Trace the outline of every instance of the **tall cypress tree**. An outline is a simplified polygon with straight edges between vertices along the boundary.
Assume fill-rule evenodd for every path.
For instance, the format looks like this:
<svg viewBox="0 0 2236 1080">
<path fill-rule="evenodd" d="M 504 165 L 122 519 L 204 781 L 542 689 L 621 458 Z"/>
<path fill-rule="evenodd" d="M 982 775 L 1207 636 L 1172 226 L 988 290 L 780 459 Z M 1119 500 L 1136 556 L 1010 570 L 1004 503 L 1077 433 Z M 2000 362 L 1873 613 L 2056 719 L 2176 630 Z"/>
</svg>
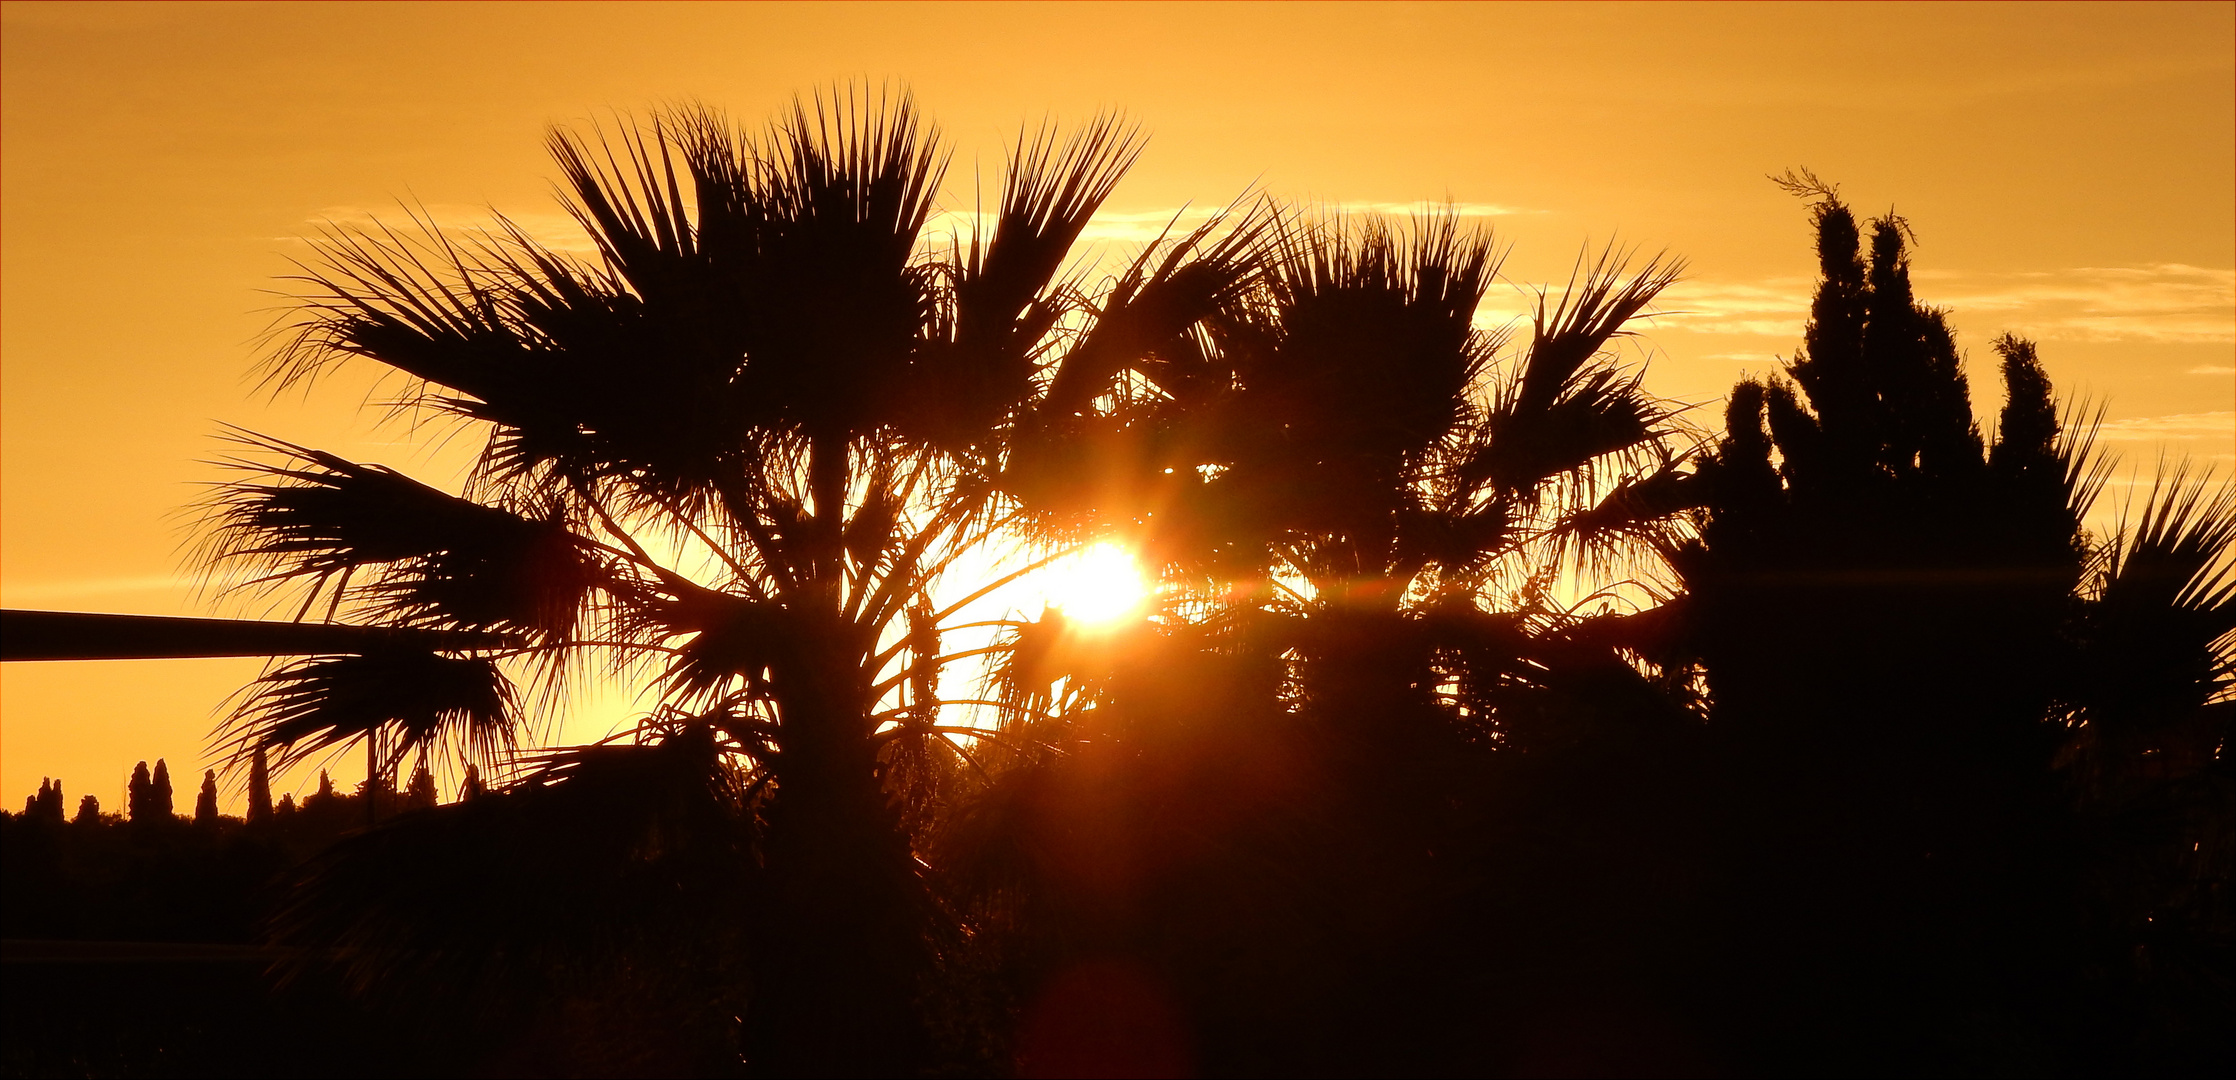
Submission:
<svg viewBox="0 0 2236 1080">
<path fill-rule="evenodd" d="M 197 796 L 194 814 L 194 821 L 197 826 L 213 826 L 217 823 L 219 816 L 217 785 L 214 770 L 205 770 L 205 774 Z"/>
<path fill-rule="evenodd" d="M 247 794 L 248 803 L 246 819 L 249 824 L 261 824 L 270 821 L 274 812 L 270 786 L 269 768 L 265 748 L 259 744 L 253 751 Z"/>
<path fill-rule="evenodd" d="M 152 820 L 166 821 L 175 815 L 172 783 L 166 761 L 159 758 L 154 768 L 148 791 L 149 804 Z"/>
<path fill-rule="evenodd" d="M 1810 197 L 1821 275 L 1801 348 L 1782 377 L 1742 383 L 1730 397 L 1724 439 L 1699 469 L 1708 504 L 1699 537 L 1673 560 L 1689 589 L 1693 638 L 1732 759 L 1731 899 L 1735 989 L 1772 1049 L 1763 1067 L 1822 1071 L 1949 1068 L 1978 1053 L 2056 1053 L 2083 964 L 2065 952 L 2078 937 L 2070 821 L 2051 766 L 2067 729 L 2057 721 L 2088 548 L 2080 520 L 2094 491 L 2073 440 L 2061 440 L 2050 383 L 2031 343 L 2007 335 L 1996 342 L 2006 400 L 1991 446 L 1974 425 L 1966 382 L 1944 312 L 1918 303 L 1910 284 L 1909 225 L 1891 213 L 1862 223 L 1829 187 L 1803 174 L 1790 185 Z"/>
<path fill-rule="evenodd" d="M 148 764 L 143 760 L 136 764 L 128 784 L 127 811 L 129 819 L 135 823 L 145 823 L 155 820 L 151 794 L 152 784 Z"/>
<path fill-rule="evenodd" d="M 27 819 L 49 821 L 60 824 L 64 819 L 62 784 L 58 779 L 44 778 L 36 794 L 27 797 L 24 814 Z"/>
</svg>

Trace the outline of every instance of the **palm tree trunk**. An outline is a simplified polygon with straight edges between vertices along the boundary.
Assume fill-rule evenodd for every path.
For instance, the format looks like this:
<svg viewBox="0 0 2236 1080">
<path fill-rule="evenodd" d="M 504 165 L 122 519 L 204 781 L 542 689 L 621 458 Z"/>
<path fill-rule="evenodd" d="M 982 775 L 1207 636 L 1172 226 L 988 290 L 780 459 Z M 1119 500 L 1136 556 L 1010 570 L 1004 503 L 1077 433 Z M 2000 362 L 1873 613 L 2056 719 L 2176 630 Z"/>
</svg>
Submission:
<svg viewBox="0 0 2236 1080">
<path fill-rule="evenodd" d="M 915 1000 L 931 965 L 929 899 L 900 825 L 882 792 L 865 710 L 839 685 L 778 687 L 785 735 L 767 833 L 766 860 L 776 894 L 763 950 L 765 983 L 758 991 L 748 1033 L 748 1062 L 757 1075 L 892 1075 L 917 1071 L 925 1048 Z M 854 680 L 843 666 L 824 668 L 842 684 Z"/>
<path fill-rule="evenodd" d="M 919 1071 L 925 1043 L 915 1001 L 931 965 L 929 899 L 905 835 L 885 797 L 877 768 L 871 693 L 858 631 L 843 617 L 847 446 L 841 437 L 818 437 L 810 447 L 809 480 L 814 519 L 795 612 L 803 621 L 796 658 L 771 675 L 780 715 L 780 752 L 770 766 L 777 782 L 768 818 L 766 861 L 775 893 L 761 946 L 762 985 L 757 987 L 746 1034 L 749 1068 L 759 1075 L 896 1075 Z"/>
</svg>

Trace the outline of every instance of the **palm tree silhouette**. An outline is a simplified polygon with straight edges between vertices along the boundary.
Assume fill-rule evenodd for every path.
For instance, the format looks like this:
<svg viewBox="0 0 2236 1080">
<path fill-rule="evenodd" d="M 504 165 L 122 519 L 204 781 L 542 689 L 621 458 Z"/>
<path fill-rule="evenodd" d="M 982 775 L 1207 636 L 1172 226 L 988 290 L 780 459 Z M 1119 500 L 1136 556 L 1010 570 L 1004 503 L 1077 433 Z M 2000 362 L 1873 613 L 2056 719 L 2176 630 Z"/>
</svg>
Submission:
<svg viewBox="0 0 2236 1080">
<path fill-rule="evenodd" d="M 294 587 L 304 606 L 397 626 L 498 629 L 527 639 L 516 653 L 407 652 L 308 660 L 269 673 L 246 696 L 228 737 L 288 761 L 352 740 L 377 745 L 385 768 L 433 752 L 489 763 L 533 739 L 538 724 L 512 682 L 517 674 L 555 695 L 594 665 L 648 680 L 665 704 L 644 737 L 656 745 L 694 731 L 740 774 L 734 790 L 757 810 L 770 898 L 752 935 L 755 994 L 746 1018 L 752 1066 L 779 1074 L 908 1068 L 922 1049 L 915 1000 L 935 959 L 934 906 L 889 795 L 915 770 L 953 768 L 971 732 L 941 725 L 935 695 L 943 626 L 962 605 L 932 587 L 958 556 L 1015 516 L 1007 475 L 1023 433 L 1057 431 L 1093 404 L 1080 390 L 1189 331 L 1247 279 L 1252 227 L 1160 243 L 1096 297 L 1060 275 L 1084 226 L 1135 158 L 1139 140 L 1107 118 L 1066 139 L 1047 129 L 1017 142 L 990 235 L 927 245 L 945 165 L 938 138 L 906 96 L 853 91 L 799 105 L 767 132 L 749 132 L 704 109 L 677 110 L 609 134 L 551 136 L 569 208 L 597 245 L 590 260 L 547 247 L 507 220 L 471 239 L 418 228 L 330 231 L 273 372 L 283 386 L 343 359 L 372 359 L 408 380 L 403 408 L 464 425 L 486 441 L 465 493 L 453 495 L 388 469 L 245 433 L 251 475 L 213 499 L 212 565 L 245 567 L 255 588 Z"/>
<path fill-rule="evenodd" d="M 1554 595 L 1566 576 L 1653 578 L 1687 510 L 1671 409 L 1648 396 L 1608 349 L 1677 272 L 1658 260 L 1627 274 L 1612 254 L 1583 265 L 1563 297 L 1545 299 L 1521 349 L 1475 322 L 1497 266 L 1489 237 L 1443 214 L 1400 225 L 1378 217 L 1283 220 L 1267 247 L 1264 274 L 1193 335 L 1175 340 L 1108 387 L 1110 409 L 1075 419 L 1067 456 L 1024 457 L 1019 486 L 1033 525 L 1065 538 L 1120 533 L 1161 570 L 1163 603 L 1129 628 L 1080 629 L 1056 613 L 1019 629 L 1002 671 L 1013 731 L 1061 743 L 1067 753 L 1003 775 L 951 822 L 938 862 L 947 880 L 981 901 L 981 929 L 1017 960 L 1017 993 L 1034 1003 L 1115 954 L 1154 970 L 1185 1002 L 1206 1070 L 1244 1074 L 1486 1067 L 1480 1058 L 1453 1058 L 1438 1019 L 1477 1000 L 1455 954 L 1489 910 L 1474 889 L 1490 793 L 1514 787 L 1493 759 L 1582 739 L 1609 712 L 1698 720 L 1616 647 L 1637 647 L 1658 615 L 1569 610 Z M 1046 1051 L 1034 1008 L 1025 1009 L 1028 1056 Z"/>
<path fill-rule="evenodd" d="M 1548 599 L 1567 573 L 1653 584 L 1691 506 L 1668 407 L 1648 396 L 1607 350 L 1680 269 L 1657 260 L 1628 275 L 1612 252 L 1583 267 L 1561 299 L 1541 302 L 1526 349 L 1501 363 L 1502 334 L 1478 328 L 1475 314 L 1497 271 L 1490 240 L 1443 215 L 1400 227 L 1378 217 L 1285 222 L 1269 249 L 1266 273 L 1203 327 L 1140 363 L 1137 383 L 1110 386 L 1115 406 L 1068 439 L 1075 454 L 1025 457 L 1016 486 L 1036 526 L 1064 535 L 1120 528 L 1164 571 L 1196 627 L 1227 625 L 1242 647 L 1265 656 L 1295 655 L 1303 695 L 1328 713 L 1378 717 L 1411 708 L 1497 725 L 1500 697 L 1537 684 L 1522 673 L 1639 644 L 1650 616 L 1574 613 Z M 1019 688 L 1039 688 L 1064 675 L 1087 686 L 1120 655 L 1106 647 L 1063 658 L 1061 622 L 1020 631 Z M 1651 588 L 1627 599 L 1653 604 Z"/>
</svg>

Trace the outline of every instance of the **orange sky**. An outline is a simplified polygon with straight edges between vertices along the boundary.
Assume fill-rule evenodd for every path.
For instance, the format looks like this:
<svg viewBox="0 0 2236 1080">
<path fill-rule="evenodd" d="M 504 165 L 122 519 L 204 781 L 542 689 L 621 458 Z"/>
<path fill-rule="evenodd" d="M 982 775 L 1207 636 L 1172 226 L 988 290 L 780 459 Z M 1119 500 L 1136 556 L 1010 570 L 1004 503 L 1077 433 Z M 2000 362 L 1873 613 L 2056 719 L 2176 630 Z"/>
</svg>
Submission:
<svg viewBox="0 0 2236 1080">
<path fill-rule="evenodd" d="M 2105 445 L 2146 466 L 2162 453 L 2236 463 L 2236 221 L 2236 5 L 973 5 L 0 4 L 0 603 L 10 606 L 206 615 L 180 560 L 184 506 L 211 477 L 219 423 L 439 474 L 403 435 L 357 416 L 370 384 L 342 379 L 274 402 L 246 377 L 297 238 L 323 220 L 361 220 L 409 198 L 460 224 L 493 205 L 532 223 L 552 219 L 543 126 L 694 98 L 760 118 L 798 92 L 853 78 L 906 83 L 957 151 L 950 186 L 967 202 L 974 169 L 991 179 L 1019 124 L 1124 109 L 1152 138 L 1099 233 L 1115 243 L 1182 204 L 1219 205 L 1246 189 L 1360 209 L 1452 199 L 1512 244 L 1507 273 L 1520 286 L 1564 275 L 1581 246 L 1610 240 L 1683 255 L 1693 268 L 1641 348 L 1660 392 L 1703 403 L 1793 349 L 1811 282 L 1804 208 L 1762 178 L 1796 164 L 1814 168 L 1866 212 L 1894 207 L 1916 225 L 1919 293 L 1953 310 L 1984 414 L 1998 406 L 1986 341 L 2006 328 L 2036 336 L 2059 388 L 2108 405 Z M 168 756 L 186 801 L 218 703 L 258 669 L 253 660 L 8 665 L 0 674 L 0 795 L 13 801 L 53 774 L 115 811 L 132 761 Z"/>
</svg>

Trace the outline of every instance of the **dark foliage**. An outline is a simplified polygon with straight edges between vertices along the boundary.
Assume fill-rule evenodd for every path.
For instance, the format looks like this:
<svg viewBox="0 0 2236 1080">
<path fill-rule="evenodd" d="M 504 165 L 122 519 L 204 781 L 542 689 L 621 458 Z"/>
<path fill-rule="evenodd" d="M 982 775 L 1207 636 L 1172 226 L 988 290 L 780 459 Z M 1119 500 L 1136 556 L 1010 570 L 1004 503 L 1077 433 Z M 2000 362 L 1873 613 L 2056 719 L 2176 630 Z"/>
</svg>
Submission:
<svg viewBox="0 0 2236 1080">
<path fill-rule="evenodd" d="M 1983 446 L 1944 317 L 1911 296 L 1905 222 L 1891 214 L 1863 225 L 1821 184 L 1812 189 L 1822 279 L 1791 377 L 1736 388 L 1723 441 L 1698 471 L 1709 504 L 1699 537 L 1674 560 L 1686 585 L 1686 642 L 1703 664 L 1722 748 L 1716 773 L 1726 801 L 1717 857 L 1729 908 L 1727 1014 L 1755 1018 L 1769 1034 L 1749 1042 L 1749 1068 L 1858 1070 L 2098 1069 L 2134 1059 L 2142 1032 L 2113 1020 L 2135 988 L 2123 974 L 2142 927 L 2107 924 L 2099 888 L 2127 876 L 2086 853 L 2100 810 L 2090 790 L 2099 771 L 2131 774 L 2150 750 L 2120 733 L 2147 729 L 2197 748 L 2155 779 L 2197 789 L 2197 808 L 2225 798 L 2225 708 L 2201 708 L 2228 688 L 2230 505 L 2175 477 L 2171 496 L 2153 494 L 2141 529 L 2096 542 L 2080 526 L 2104 474 L 2090 459 L 2086 428 L 2063 431 L 2033 344 L 2008 336 L 1997 342 L 2007 401 L 1992 442 Z M 2226 919 L 2194 906 L 2167 964 L 2227 973 Z M 2191 1066 L 2226 1056 L 2210 1040 L 2188 1043 Z M 2201 841 L 2201 817 L 2158 824 Z M 2200 849 L 2190 872 L 2225 881 Z"/>
</svg>

